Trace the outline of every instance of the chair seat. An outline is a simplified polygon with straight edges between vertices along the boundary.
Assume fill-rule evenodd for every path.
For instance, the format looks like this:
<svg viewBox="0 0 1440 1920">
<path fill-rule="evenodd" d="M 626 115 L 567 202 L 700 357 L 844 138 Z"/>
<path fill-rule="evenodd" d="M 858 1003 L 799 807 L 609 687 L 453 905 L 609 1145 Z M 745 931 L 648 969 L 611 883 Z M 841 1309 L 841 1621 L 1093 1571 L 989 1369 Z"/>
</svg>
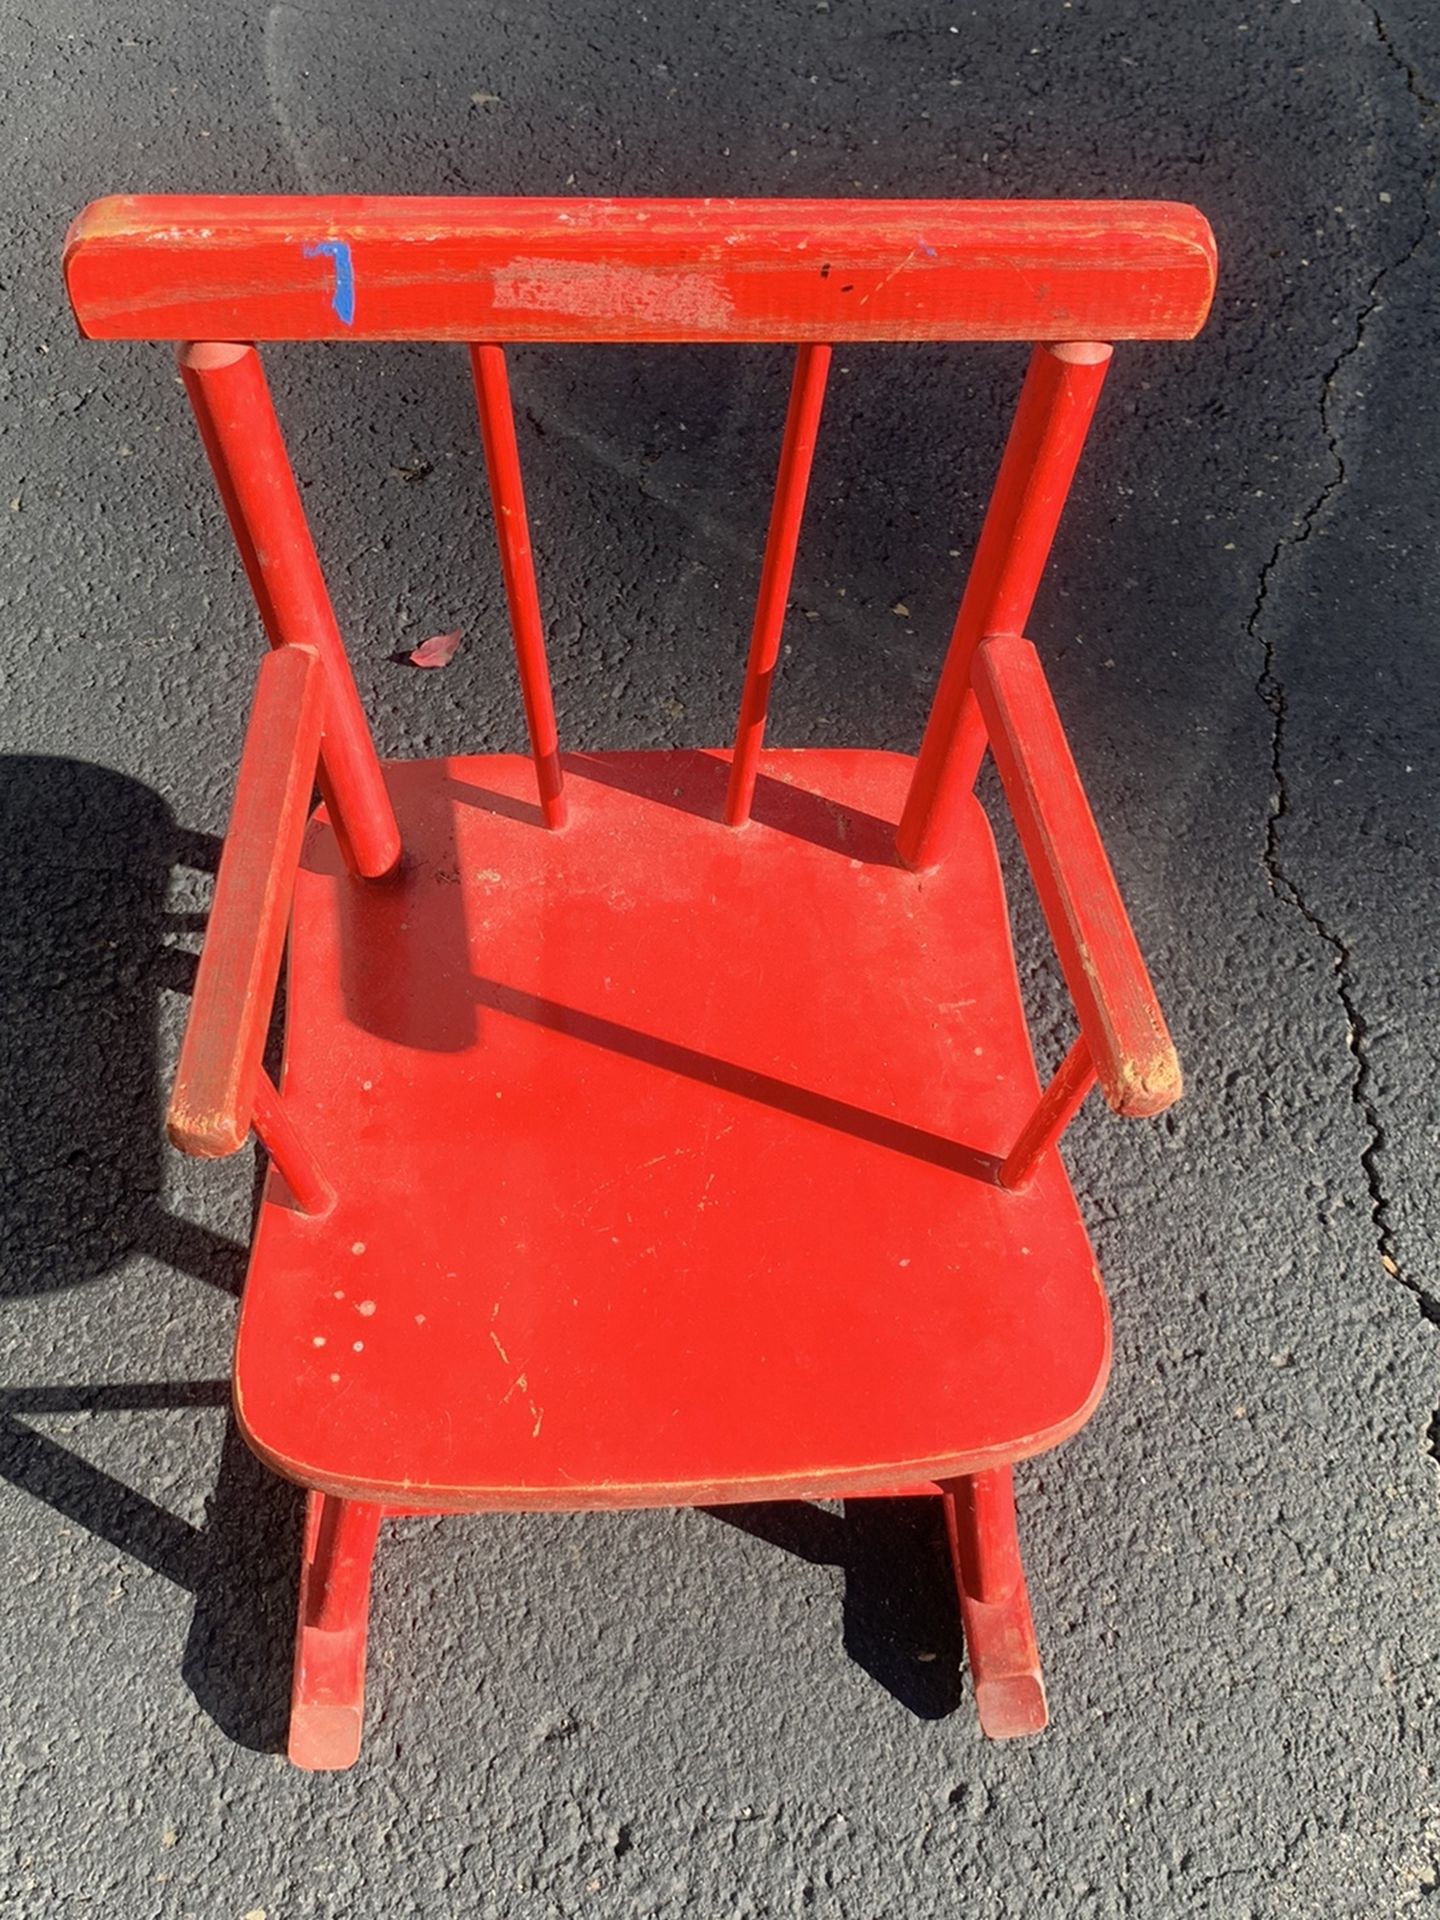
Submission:
<svg viewBox="0 0 1440 1920">
<path fill-rule="evenodd" d="M 287 1011 L 286 1104 L 342 1197 L 323 1217 L 300 1214 L 273 1171 L 261 1210 L 237 1341 L 236 1405 L 247 1439 L 279 1472 L 325 1491 L 435 1510 L 616 1507 L 855 1492 L 967 1473 L 1040 1451 L 1073 1433 L 1098 1401 L 1110 1357 L 1107 1309 L 1083 1226 L 1057 1152 L 1022 1194 L 999 1189 L 993 1171 L 1038 1098 L 994 845 L 979 803 L 969 805 L 943 867 L 916 875 L 895 862 L 892 837 L 913 762 L 875 751 L 766 753 L 751 823 L 737 832 L 719 824 L 728 756 L 694 751 L 566 756 L 567 827 L 540 826 L 528 759 L 486 756 L 391 765 L 386 772 L 407 851 L 399 876 L 377 885 L 348 879 L 322 809 L 309 829 L 294 901 Z"/>
</svg>

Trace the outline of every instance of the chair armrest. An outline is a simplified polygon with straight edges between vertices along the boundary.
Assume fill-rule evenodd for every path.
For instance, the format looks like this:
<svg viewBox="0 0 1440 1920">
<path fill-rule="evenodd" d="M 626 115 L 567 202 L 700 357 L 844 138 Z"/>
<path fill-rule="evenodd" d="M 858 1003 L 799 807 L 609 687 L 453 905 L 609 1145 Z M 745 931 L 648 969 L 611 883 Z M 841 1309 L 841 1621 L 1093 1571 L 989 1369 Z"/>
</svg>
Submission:
<svg viewBox="0 0 1440 1920">
<path fill-rule="evenodd" d="M 1122 902 L 1034 646 L 1017 636 L 994 636 L 978 647 L 971 681 L 989 733 L 990 744 L 1097 1076 L 1110 1107 L 1123 1115 L 1153 1115 L 1172 1105 L 1183 1090 L 1179 1063 Z"/>
<path fill-rule="evenodd" d="M 191 1154 L 217 1158 L 239 1149 L 248 1135 L 287 928 L 292 893 L 316 775 L 323 715 L 323 673 L 318 654 L 310 648 L 290 644 L 270 653 L 261 665 L 240 763 L 235 796 L 167 1119 L 167 1132 L 174 1145 Z"/>
</svg>

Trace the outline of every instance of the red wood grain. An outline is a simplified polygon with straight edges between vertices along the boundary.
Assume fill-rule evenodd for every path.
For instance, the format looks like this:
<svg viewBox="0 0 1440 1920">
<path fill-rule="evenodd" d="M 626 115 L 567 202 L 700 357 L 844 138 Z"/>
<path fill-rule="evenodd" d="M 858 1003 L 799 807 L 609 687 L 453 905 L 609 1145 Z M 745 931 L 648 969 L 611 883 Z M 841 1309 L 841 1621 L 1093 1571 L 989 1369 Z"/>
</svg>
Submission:
<svg viewBox="0 0 1440 1920">
<path fill-rule="evenodd" d="M 1111 1107 L 1122 1114 L 1147 1115 L 1162 1111 L 1180 1097 L 1182 1083 L 1178 1060 L 1122 902 L 1034 646 L 1020 637 L 996 636 L 978 648 L 973 669 L 975 691 L 989 732 L 990 743 L 1100 1084 Z"/>
<path fill-rule="evenodd" d="M 323 715 L 323 677 L 320 659 L 312 649 L 288 645 L 268 654 L 262 663 L 240 765 L 236 792 L 167 1120 L 169 1139 L 184 1151 L 214 1158 L 237 1150 L 248 1136 L 283 948 L 295 874 L 315 778 Z"/>
<path fill-rule="evenodd" d="M 1213 294 L 1216 252 L 1207 222 L 1193 207 L 1163 202 L 1092 201 L 676 200 L 169 196 L 116 196 L 92 203 L 71 226 L 64 255 L 68 289 L 82 332 L 90 338 L 570 341 L 798 341 L 1189 338 L 1203 325 Z"/>
</svg>

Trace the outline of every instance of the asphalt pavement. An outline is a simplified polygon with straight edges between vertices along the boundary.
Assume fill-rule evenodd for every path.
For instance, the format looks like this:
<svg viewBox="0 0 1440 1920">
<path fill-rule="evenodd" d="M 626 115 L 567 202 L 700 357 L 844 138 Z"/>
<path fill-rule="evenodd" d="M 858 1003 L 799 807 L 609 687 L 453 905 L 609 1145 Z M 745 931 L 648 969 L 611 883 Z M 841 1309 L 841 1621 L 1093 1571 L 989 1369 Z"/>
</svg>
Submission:
<svg viewBox="0 0 1440 1920">
<path fill-rule="evenodd" d="M 7 1915 L 44 1917 L 745 1916 L 1383 1920 L 1437 1895 L 1437 986 L 1434 897 L 1440 856 L 1440 379 L 1435 375 L 1440 16 L 1420 0 L 1149 7 L 1120 0 L 763 0 L 381 6 L 19 0 L 0 17 L 1 526 L 0 767 L 0 1283 L 5 1288 L 0 1436 L 0 1893 Z M 260 640 L 166 348 L 77 342 L 58 273 L 65 224 L 90 197 L 118 190 L 1163 197 L 1199 204 L 1218 235 L 1221 291 L 1199 341 L 1120 349 L 1033 626 L 1188 1073 L 1185 1104 L 1152 1125 L 1086 1107 L 1068 1154 L 1115 1305 L 1114 1379 L 1092 1424 L 1020 1475 L 1021 1522 L 1054 1721 L 1039 1740 L 988 1746 L 977 1732 L 936 1513 L 920 1503 L 393 1523 L 378 1561 L 366 1751 L 350 1775 L 303 1777 L 281 1759 L 300 1508 L 234 1436 L 224 1383 L 254 1186 L 250 1157 L 202 1168 L 165 1149 L 159 1123 Z M 578 745 L 716 744 L 731 728 L 787 370 L 779 350 L 517 350 L 514 379 L 563 736 Z M 523 739 L 463 354 L 406 347 L 273 350 L 271 373 L 362 690 L 385 752 L 512 749 Z M 776 742 L 915 746 L 1025 352 L 922 347 L 838 353 L 773 717 Z M 1043 929 L 1021 894 L 1021 961 L 1050 1058 L 1068 1031 Z M 418 673 L 393 656 L 457 625 L 466 641 L 444 672 Z"/>
</svg>

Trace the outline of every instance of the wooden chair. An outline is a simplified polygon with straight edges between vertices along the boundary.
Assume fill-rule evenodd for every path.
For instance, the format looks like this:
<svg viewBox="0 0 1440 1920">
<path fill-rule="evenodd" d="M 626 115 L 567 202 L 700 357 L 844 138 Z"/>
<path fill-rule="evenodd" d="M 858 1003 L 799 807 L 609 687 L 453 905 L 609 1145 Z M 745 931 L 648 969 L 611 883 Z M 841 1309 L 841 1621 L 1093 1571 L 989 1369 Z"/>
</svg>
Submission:
<svg viewBox="0 0 1440 1920">
<path fill-rule="evenodd" d="M 259 1456 L 309 1491 L 289 1753 L 304 1768 L 345 1767 L 359 1752 L 371 1560 L 386 1513 L 580 1509 L 936 1493 L 943 1499 L 981 1725 L 995 1737 L 1038 1731 L 1047 1715 L 1015 1525 L 1011 1466 L 1073 1434 L 1098 1403 L 1111 1353 L 1106 1302 L 1057 1142 L 1095 1080 L 1119 1114 L 1153 1115 L 1179 1096 L 1178 1066 L 1025 625 L 1115 339 L 1192 336 L 1213 290 L 1214 244 L 1197 212 L 1167 204 L 122 198 L 93 204 L 71 229 L 64 262 L 74 311 L 88 337 L 172 339 L 268 637 L 169 1118 L 174 1144 L 200 1156 L 233 1153 L 255 1129 L 271 1157 L 240 1319 L 234 1378 L 236 1417 Z M 797 342 L 794 375 L 735 740 L 730 751 L 559 753 L 502 342 Z M 532 753 L 380 764 L 368 733 L 253 341 L 452 340 L 469 346 Z M 765 722 L 832 342 L 1013 339 L 1035 344 L 920 754 L 763 748 Z M 1079 1036 L 1043 1091 L 1029 1050 L 994 843 L 972 787 L 986 745 L 994 755 L 1074 1002 Z M 288 933 L 288 1022 L 280 1088 L 261 1062 Z"/>
</svg>

